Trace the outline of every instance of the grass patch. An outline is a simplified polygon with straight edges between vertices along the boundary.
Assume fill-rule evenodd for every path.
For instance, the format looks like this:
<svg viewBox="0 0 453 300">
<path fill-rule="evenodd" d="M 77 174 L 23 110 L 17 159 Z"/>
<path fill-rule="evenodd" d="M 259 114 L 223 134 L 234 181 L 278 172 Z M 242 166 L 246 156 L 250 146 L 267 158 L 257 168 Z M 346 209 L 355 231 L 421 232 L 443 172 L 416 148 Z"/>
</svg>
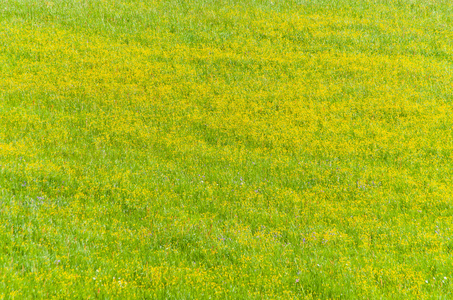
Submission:
<svg viewBox="0 0 453 300">
<path fill-rule="evenodd" d="M 452 8 L 448 1 L 199 1 L 60 1 L 6 0 L 0 16 L 0 296 L 9 299 L 47 298 L 284 299 L 390 299 L 451 298 L 452 284 L 452 130 Z"/>
</svg>

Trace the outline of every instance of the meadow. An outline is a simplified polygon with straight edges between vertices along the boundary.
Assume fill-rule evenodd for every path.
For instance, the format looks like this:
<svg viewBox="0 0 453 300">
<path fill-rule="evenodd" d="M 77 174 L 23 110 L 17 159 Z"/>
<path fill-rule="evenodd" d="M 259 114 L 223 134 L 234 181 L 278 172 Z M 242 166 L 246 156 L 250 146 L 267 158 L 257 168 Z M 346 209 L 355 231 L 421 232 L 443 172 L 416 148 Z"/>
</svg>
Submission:
<svg viewBox="0 0 453 300">
<path fill-rule="evenodd" d="M 453 7 L 448 0 L 148 0 L 3 0 L 0 5 L 0 299 L 453 299 Z"/>
</svg>

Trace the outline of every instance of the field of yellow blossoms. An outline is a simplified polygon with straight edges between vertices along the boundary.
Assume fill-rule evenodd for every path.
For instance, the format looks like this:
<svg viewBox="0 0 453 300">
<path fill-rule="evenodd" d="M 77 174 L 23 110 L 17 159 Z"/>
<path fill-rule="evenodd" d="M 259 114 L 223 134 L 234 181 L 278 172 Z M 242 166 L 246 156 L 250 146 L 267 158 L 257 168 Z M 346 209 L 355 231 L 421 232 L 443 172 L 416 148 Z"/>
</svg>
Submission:
<svg viewBox="0 0 453 300">
<path fill-rule="evenodd" d="M 2 0 L 0 8 L 0 299 L 453 299 L 453 7 L 449 1 L 435 0 L 103 0 Z"/>
</svg>

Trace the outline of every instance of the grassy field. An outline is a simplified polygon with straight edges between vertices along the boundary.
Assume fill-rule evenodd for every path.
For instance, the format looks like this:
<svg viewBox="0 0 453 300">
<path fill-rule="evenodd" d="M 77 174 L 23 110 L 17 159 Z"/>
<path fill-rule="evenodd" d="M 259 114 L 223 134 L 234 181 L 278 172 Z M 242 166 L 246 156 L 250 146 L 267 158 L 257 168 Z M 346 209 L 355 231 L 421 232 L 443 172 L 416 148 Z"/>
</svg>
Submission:
<svg viewBox="0 0 453 300">
<path fill-rule="evenodd" d="M 450 1 L 430 0 L 164 0 L 52 0 L 3 0 L 0 6 L 0 298 L 9 299 L 453 299 L 453 9 Z"/>
</svg>

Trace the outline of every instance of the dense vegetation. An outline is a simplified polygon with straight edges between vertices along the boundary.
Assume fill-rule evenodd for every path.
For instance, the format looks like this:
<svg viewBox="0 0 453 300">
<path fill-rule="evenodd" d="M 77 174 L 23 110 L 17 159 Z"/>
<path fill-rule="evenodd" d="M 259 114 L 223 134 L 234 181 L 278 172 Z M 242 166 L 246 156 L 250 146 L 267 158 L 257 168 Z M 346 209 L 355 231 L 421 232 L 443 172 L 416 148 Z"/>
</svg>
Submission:
<svg viewBox="0 0 453 300">
<path fill-rule="evenodd" d="M 449 1 L 405 0 L 305 0 L 171 0 L 167 1 L 105 0 L 2 0 L 0 11 L 0 296 L 7 299 L 54 298 L 293 299 L 388 299 L 453 298 L 453 163 L 453 7 Z"/>
</svg>

